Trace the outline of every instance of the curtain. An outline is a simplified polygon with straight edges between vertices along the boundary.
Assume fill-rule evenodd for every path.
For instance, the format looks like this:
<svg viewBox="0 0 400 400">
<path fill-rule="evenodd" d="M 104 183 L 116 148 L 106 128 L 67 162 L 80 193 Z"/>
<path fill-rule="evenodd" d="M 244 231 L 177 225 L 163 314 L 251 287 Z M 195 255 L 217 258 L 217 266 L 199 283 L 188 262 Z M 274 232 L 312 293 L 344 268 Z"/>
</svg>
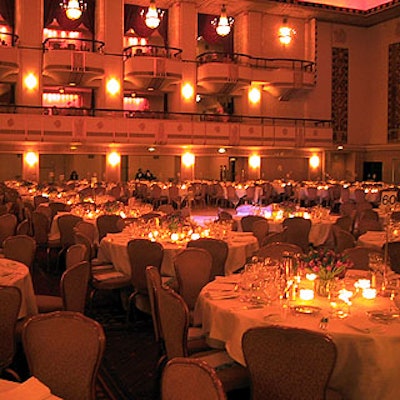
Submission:
<svg viewBox="0 0 400 400">
<path fill-rule="evenodd" d="M 212 23 L 213 20 L 219 16 L 215 16 L 206 14 L 198 14 L 198 36 L 202 36 L 205 41 L 209 44 L 219 45 L 223 47 L 224 52 L 229 53 L 233 53 L 233 26 L 231 27 L 231 31 L 227 36 L 223 37 L 217 34 L 215 27 Z"/>
<path fill-rule="evenodd" d="M 67 31 L 76 30 L 82 22 L 86 26 L 91 33 L 94 34 L 95 24 L 95 0 L 85 0 L 87 8 L 79 19 L 75 20 L 71 20 L 66 17 L 65 11 L 60 6 L 60 0 L 44 0 L 44 27 L 48 27 L 52 22 L 55 18 L 62 29 Z"/>
<path fill-rule="evenodd" d="M 167 11 L 165 10 L 159 26 L 155 29 L 148 28 L 145 22 L 143 16 L 141 15 L 142 11 L 147 12 L 147 7 L 142 7 L 134 5 L 124 4 L 124 32 L 126 32 L 132 28 L 138 36 L 143 38 L 147 38 L 151 36 L 156 29 L 164 39 L 164 44 L 167 45 L 167 40 L 168 20 Z"/>
<path fill-rule="evenodd" d="M 0 0 L 0 13 L 9 26 L 11 26 L 13 29 L 15 24 L 14 20 L 15 10 L 15 0 Z"/>
</svg>

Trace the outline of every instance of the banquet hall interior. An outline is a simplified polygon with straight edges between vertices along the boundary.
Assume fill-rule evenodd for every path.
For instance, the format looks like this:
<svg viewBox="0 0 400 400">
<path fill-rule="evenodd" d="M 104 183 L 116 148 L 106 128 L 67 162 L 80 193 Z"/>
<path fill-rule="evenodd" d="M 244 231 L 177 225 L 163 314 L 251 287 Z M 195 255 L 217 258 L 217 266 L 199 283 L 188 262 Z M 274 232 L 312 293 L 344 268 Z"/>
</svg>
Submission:
<svg viewBox="0 0 400 400">
<path fill-rule="evenodd" d="M 394 400 L 400 397 L 400 384 L 394 375 L 400 364 L 400 115 L 400 0 L 91 0 L 0 0 L 0 336 L 8 337 L 0 347 L 0 400 L 43 391 L 42 398 L 126 400 L 275 399 L 283 386 L 282 399 L 307 399 Z M 321 372 L 320 376 L 301 376 L 302 365 Z M 277 366 L 288 378 L 286 384 L 268 370 Z M 82 377 L 71 372 L 66 380 L 61 371 L 82 371 Z M 60 355 L 50 363 L 46 353 Z"/>
</svg>

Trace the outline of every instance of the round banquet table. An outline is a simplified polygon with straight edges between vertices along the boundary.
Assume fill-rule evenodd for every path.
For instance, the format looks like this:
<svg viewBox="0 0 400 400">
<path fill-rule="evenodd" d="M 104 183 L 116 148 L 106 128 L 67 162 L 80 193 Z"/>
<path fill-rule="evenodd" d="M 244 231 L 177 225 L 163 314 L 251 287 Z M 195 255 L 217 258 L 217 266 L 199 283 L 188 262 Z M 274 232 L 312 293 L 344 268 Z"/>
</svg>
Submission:
<svg viewBox="0 0 400 400">
<path fill-rule="evenodd" d="M 15 286 L 20 289 L 22 296 L 20 311 L 18 318 L 24 318 L 22 317 L 33 315 L 38 313 L 35 296 L 33 288 L 31 276 L 28 268 L 25 264 L 5 258 L 0 258 L 0 285 L 9 286 Z"/>
<path fill-rule="evenodd" d="M 135 238 L 125 230 L 123 232 L 114 234 L 109 234 L 101 241 L 98 252 L 98 257 L 101 262 L 111 262 L 117 270 L 127 275 L 131 275 L 131 269 L 127 249 L 127 242 Z M 258 250 L 258 241 L 251 233 L 239 232 L 231 232 L 230 237 L 227 241 L 229 250 L 227 260 L 225 264 L 225 271 L 226 275 L 233 273 L 242 267 L 245 263 L 247 258 L 252 256 L 254 252 Z M 168 242 L 159 242 L 163 245 L 164 250 L 164 254 L 161 271 L 162 276 L 175 276 L 174 265 L 174 258 L 177 253 L 187 246 Z"/>
<path fill-rule="evenodd" d="M 400 319 L 385 324 L 371 321 L 365 312 L 369 310 L 388 310 L 390 299 L 378 297 L 374 300 L 367 300 L 357 296 L 353 301 L 350 317 L 343 319 L 330 318 L 326 333 L 332 337 L 338 351 L 337 360 L 329 386 L 341 392 L 344 398 L 351 400 L 393 400 L 399 398 L 400 390 L 400 380 L 398 376 L 398 367 L 400 363 Z M 203 288 L 195 310 L 196 322 L 201 322 L 204 331 L 212 342 L 223 342 L 230 356 L 238 362 L 244 365 L 244 357 L 242 352 L 241 343 L 243 333 L 251 327 L 271 325 L 275 324 L 303 328 L 320 332 L 319 323 L 322 316 L 328 316 L 330 306 L 327 299 L 317 298 L 311 302 L 297 301 L 291 304 L 291 308 L 282 308 L 279 304 L 266 306 L 252 306 L 235 297 L 233 289 L 238 279 L 237 274 L 226 277 L 220 277 Z M 309 315 L 293 312 L 292 305 L 309 303 L 322 309 L 313 315 Z M 231 287 L 232 293 L 226 290 Z"/>
<path fill-rule="evenodd" d="M 51 394 L 50 389 L 36 378 L 31 376 L 26 382 L 21 383 L 0 379 L 0 400 L 23 400 L 27 399 L 32 400 L 63 400 L 59 397 Z"/>
</svg>

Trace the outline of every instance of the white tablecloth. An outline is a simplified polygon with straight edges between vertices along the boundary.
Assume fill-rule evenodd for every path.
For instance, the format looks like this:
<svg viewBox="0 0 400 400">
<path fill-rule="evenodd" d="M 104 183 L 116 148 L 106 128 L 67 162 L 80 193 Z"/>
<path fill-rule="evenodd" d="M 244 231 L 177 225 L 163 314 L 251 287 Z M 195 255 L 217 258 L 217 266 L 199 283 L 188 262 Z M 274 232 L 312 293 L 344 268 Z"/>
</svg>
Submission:
<svg viewBox="0 0 400 400">
<path fill-rule="evenodd" d="M 102 261 L 112 262 L 116 269 L 130 276 L 130 266 L 127 248 L 128 241 L 135 238 L 125 232 L 115 234 L 109 234 L 101 241 L 98 253 L 98 258 Z M 229 250 L 227 260 L 225 266 L 225 273 L 229 274 L 234 272 L 240 268 L 245 264 L 247 258 L 251 256 L 258 248 L 258 243 L 256 238 L 252 235 L 232 232 L 231 237 L 228 241 Z M 173 262 L 176 254 L 187 246 L 167 242 L 163 242 L 164 252 L 164 256 L 161 268 L 162 275 L 167 276 L 175 276 L 174 266 Z"/>
<path fill-rule="evenodd" d="M 7 259 L 8 258 L 0 258 L 0 285 L 11 286 L 16 286 L 21 290 L 22 298 L 20 312 L 18 317 L 21 318 L 28 316 L 33 315 L 38 313 L 35 296 L 30 273 L 28 268 L 22 263 Z"/>
<path fill-rule="evenodd" d="M 382 247 L 385 243 L 386 239 L 386 232 L 384 231 L 368 231 L 364 234 L 359 236 L 358 241 L 357 239 L 357 244 L 361 246 L 379 248 L 377 249 L 382 249 Z"/>
<path fill-rule="evenodd" d="M 61 398 L 56 396 L 51 393 L 49 388 L 34 377 L 32 377 L 25 382 L 19 383 L 0 379 L 0 400 L 62 400 Z"/>
<path fill-rule="evenodd" d="M 389 305 L 389 299 L 380 297 L 374 300 L 366 300 L 358 297 L 353 300 L 350 316 L 344 320 L 330 318 L 327 333 L 333 338 L 338 350 L 338 357 L 330 384 L 332 388 L 339 390 L 347 400 L 394 400 L 400 397 L 400 381 L 398 371 L 400 363 L 400 323 L 396 321 L 389 324 L 383 324 L 370 321 L 366 314 L 366 310 L 387 309 Z M 208 334 L 211 339 L 224 342 L 229 355 L 238 362 L 244 364 L 241 342 L 243 333 L 251 327 L 275 324 L 302 328 L 319 331 L 319 323 L 321 316 L 329 315 L 329 305 L 328 300 L 320 298 L 310 304 L 322 307 L 321 313 L 314 315 L 303 315 L 285 311 L 278 305 L 265 306 L 261 308 L 246 308 L 246 304 L 237 299 L 215 299 L 216 288 L 229 288 L 228 279 L 232 282 L 233 275 L 215 281 L 207 285 L 201 293 L 196 309 L 196 313 L 201 320 L 204 332 Z M 366 333 L 356 330 L 369 327 L 371 333 Z M 221 292 L 224 296 L 229 297 L 226 292 Z"/>
</svg>

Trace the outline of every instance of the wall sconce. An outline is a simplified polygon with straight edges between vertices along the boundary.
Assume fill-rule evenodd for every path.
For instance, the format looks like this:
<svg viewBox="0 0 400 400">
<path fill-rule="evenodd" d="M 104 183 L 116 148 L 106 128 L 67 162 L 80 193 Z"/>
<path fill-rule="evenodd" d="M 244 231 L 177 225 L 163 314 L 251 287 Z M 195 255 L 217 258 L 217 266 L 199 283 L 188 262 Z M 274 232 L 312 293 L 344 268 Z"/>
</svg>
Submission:
<svg viewBox="0 0 400 400">
<path fill-rule="evenodd" d="M 38 79 L 35 74 L 31 73 L 30 73 L 25 76 L 24 83 L 25 87 L 30 91 L 35 89 L 38 85 Z"/>
<path fill-rule="evenodd" d="M 249 165 L 252 169 L 256 169 L 260 167 L 261 163 L 261 159 L 259 155 L 253 155 L 249 157 Z"/>
<path fill-rule="evenodd" d="M 187 83 L 182 87 L 181 91 L 182 95 L 185 100 L 190 100 L 194 95 L 194 90 L 193 86 L 189 83 Z"/>
<path fill-rule="evenodd" d="M 120 154 L 118 152 L 114 151 L 110 153 L 109 153 L 107 158 L 108 160 L 108 164 L 113 167 L 115 167 L 120 164 L 121 158 Z"/>
<path fill-rule="evenodd" d="M 232 17 L 228 17 L 227 14 L 225 5 L 223 4 L 221 8 L 221 12 L 220 17 L 216 18 L 212 21 L 212 24 L 216 27 L 216 31 L 218 35 L 223 37 L 228 35 L 231 31 L 231 26 L 232 26 L 234 22 L 234 18 Z"/>
<path fill-rule="evenodd" d="M 30 151 L 26 153 L 24 159 L 26 164 L 30 167 L 34 167 L 38 162 L 39 158 L 37 153 L 33 151 Z"/>
<path fill-rule="evenodd" d="M 183 163 L 185 167 L 190 167 L 194 165 L 195 163 L 195 156 L 193 153 L 187 152 L 182 155 L 182 163 Z"/>
<path fill-rule="evenodd" d="M 225 154 L 227 150 L 224 148 L 219 148 L 218 151 L 218 153 L 223 154 Z"/>
<path fill-rule="evenodd" d="M 291 42 L 296 33 L 296 31 L 288 26 L 287 25 L 287 19 L 285 18 L 284 17 L 283 24 L 279 29 L 279 31 L 278 35 L 280 43 L 284 45 L 289 45 Z"/>
<path fill-rule="evenodd" d="M 311 168 L 316 169 L 319 167 L 320 163 L 320 157 L 317 155 L 312 155 L 309 160 L 309 164 Z"/>
<path fill-rule="evenodd" d="M 118 80 L 114 78 L 110 78 L 112 79 L 109 79 L 106 85 L 107 92 L 111 95 L 113 96 L 120 92 L 120 84 Z"/>
<path fill-rule="evenodd" d="M 259 103 L 261 99 L 261 92 L 259 88 L 254 86 L 252 86 L 249 91 L 248 94 L 248 96 L 250 103 L 255 104 Z"/>
</svg>

